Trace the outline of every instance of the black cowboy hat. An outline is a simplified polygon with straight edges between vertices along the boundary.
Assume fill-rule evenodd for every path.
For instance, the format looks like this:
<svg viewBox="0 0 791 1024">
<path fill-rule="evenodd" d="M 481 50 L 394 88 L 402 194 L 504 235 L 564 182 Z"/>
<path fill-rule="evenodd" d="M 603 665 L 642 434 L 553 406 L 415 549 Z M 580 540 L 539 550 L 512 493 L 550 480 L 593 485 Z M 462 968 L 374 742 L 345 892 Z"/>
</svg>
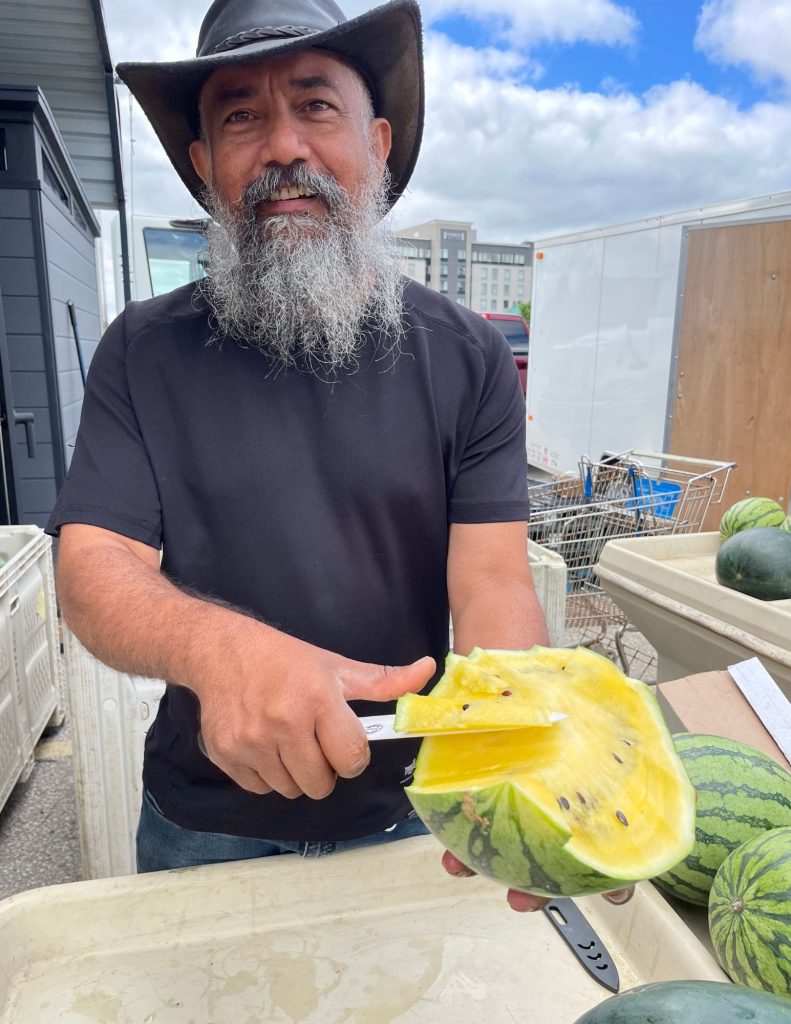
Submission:
<svg viewBox="0 0 791 1024">
<path fill-rule="evenodd" d="M 200 202 L 203 183 L 193 168 L 187 148 L 200 135 L 198 100 L 202 86 L 213 71 L 224 66 L 257 62 L 263 58 L 316 47 L 344 58 L 360 72 L 370 91 L 376 116 L 385 118 L 391 123 L 393 140 L 388 162 L 391 174 L 390 205 L 402 194 L 415 166 L 423 129 L 424 95 L 420 12 L 415 0 L 395 0 L 348 21 L 334 0 L 214 0 L 201 24 L 196 59 L 172 62 L 119 63 L 117 73 L 143 108 L 174 167 L 194 197 Z"/>
</svg>

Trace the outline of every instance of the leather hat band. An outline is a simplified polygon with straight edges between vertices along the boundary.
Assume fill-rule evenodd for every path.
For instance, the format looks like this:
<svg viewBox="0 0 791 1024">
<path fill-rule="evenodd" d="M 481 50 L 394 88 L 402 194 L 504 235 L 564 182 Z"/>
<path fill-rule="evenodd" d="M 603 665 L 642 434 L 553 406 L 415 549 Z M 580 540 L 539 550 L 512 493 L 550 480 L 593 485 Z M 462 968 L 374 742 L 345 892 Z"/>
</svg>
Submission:
<svg viewBox="0 0 791 1024">
<path fill-rule="evenodd" d="M 321 30 L 302 26 L 280 26 L 254 29 L 239 33 L 225 39 L 215 46 L 210 52 L 214 54 L 234 49 L 247 44 L 266 39 L 303 37 L 316 34 Z"/>
</svg>

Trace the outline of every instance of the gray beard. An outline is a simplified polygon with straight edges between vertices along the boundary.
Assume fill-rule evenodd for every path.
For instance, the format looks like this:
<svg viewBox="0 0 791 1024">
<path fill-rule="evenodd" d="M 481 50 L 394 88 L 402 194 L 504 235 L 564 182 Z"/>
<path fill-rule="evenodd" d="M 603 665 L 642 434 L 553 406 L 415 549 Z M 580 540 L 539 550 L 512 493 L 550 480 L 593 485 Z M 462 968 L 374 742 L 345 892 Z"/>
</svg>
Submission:
<svg viewBox="0 0 791 1024">
<path fill-rule="evenodd" d="M 353 197 L 333 179 L 301 164 L 271 169 L 246 189 L 240 202 L 231 207 L 207 186 L 204 198 L 212 220 L 207 233 L 208 267 L 201 289 L 213 313 L 212 343 L 230 337 L 243 347 L 254 347 L 272 358 L 276 371 L 293 365 L 327 377 L 356 367 L 361 350 L 371 335 L 392 359 L 397 357 L 404 332 L 403 283 L 396 239 L 382 222 L 387 209 L 388 175 L 381 176 L 373 161 L 359 197 Z M 257 204 L 268 199 L 287 184 L 319 193 L 328 208 L 321 219 L 305 213 L 257 219 Z"/>
</svg>

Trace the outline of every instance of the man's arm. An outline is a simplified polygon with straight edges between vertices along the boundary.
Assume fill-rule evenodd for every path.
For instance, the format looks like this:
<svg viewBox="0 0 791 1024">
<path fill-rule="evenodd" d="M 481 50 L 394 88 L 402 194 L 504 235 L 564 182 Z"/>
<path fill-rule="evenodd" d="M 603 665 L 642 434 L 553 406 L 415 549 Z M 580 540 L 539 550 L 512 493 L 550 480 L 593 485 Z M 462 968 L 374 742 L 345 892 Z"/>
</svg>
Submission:
<svg viewBox="0 0 791 1024">
<path fill-rule="evenodd" d="M 527 528 L 524 522 L 476 524 L 451 524 L 447 573 L 450 606 L 454 632 L 454 651 L 466 655 L 475 647 L 494 649 L 527 649 L 536 644 L 547 645 L 548 639 L 545 619 L 534 589 L 527 554 Z"/>
<path fill-rule="evenodd" d="M 192 689 L 201 704 L 201 729 L 210 758 L 243 788 L 259 793 L 275 791 L 292 798 L 304 794 L 318 800 L 332 792 L 337 777 L 354 778 L 366 768 L 369 755 L 365 733 L 346 702 L 353 699 L 390 700 L 406 692 L 419 690 L 431 677 L 435 666 L 431 657 L 397 669 L 349 660 L 283 633 L 236 610 L 183 592 L 160 573 L 158 552 L 149 546 L 98 527 L 70 523 L 62 528 L 58 556 L 57 581 L 62 610 L 69 627 L 98 658 L 117 670 L 158 678 Z"/>
</svg>

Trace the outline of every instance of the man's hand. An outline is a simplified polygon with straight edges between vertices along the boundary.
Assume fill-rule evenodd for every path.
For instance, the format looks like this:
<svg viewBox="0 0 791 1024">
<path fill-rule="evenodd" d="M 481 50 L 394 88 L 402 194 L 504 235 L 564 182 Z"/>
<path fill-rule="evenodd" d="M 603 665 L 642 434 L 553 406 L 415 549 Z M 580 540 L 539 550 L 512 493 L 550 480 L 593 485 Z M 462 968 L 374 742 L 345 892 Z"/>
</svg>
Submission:
<svg viewBox="0 0 791 1024">
<path fill-rule="evenodd" d="M 428 656 L 406 667 L 387 667 L 354 661 L 282 634 L 273 646 L 272 631 L 251 620 L 241 619 L 238 645 L 222 664 L 203 672 L 192 687 L 201 704 L 201 728 L 206 751 L 211 760 L 244 789 L 261 795 L 274 791 L 287 798 L 308 797 L 321 800 L 333 791 L 337 777 L 353 778 L 364 772 L 370 757 L 365 731 L 347 702 L 351 700 L 390 701 L 408 692 L 418 692 L 435 672 L 435 661 Z"/>
<path fill-rule="evenodd" d="M 519 912 L 529 912 L 539 910 L 549 901 L 545 898 L 524 893 L 510 888 L 507 893 L 507 901 L 512 910 Z M 457 877 L 469 877 L 475 874 L 447 850 L 443 855 L 442 862 L 443 866 L 448 873 Z M 634 894 L 634 885 L 630 887 L 602 894 L 604 899 L 616 905 L 624 904 L 630 900 Z"/>
</svg>

